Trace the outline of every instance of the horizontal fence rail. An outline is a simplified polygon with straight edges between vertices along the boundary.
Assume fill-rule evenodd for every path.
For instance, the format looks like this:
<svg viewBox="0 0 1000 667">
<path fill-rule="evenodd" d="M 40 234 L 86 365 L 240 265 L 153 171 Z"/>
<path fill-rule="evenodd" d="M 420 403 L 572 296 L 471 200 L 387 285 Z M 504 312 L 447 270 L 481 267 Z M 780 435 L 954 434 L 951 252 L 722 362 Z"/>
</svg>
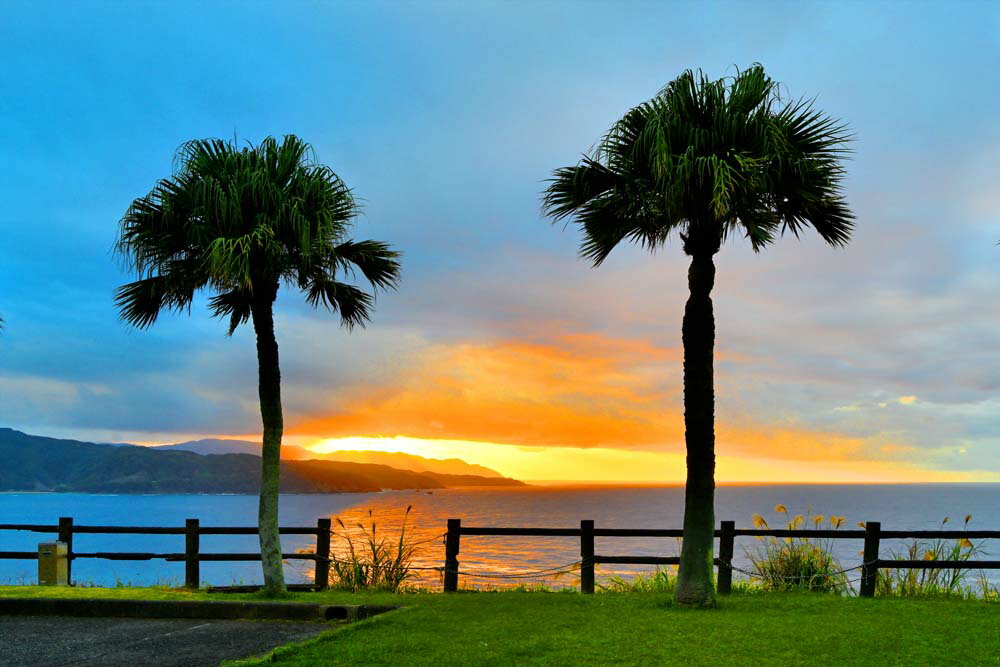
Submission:
<svg viewBox="0 0 1000 667">
<path fill-rule="evenodd" d="M 713 561 L 718 570 L 717 585 L 719 594 L 731 593 L 733 566 L 732 561 L 736 537 L 815 538 L 864 540 L 864 548 L 861 565 L 852 569 L 861 569 L 860 596 L 874 597 L 878 570 L 888 568 L 911 569 L 1000 569 L 1000 560 L 907 560 L 879 558 L 880 541 L 886 539 L 1000 539 L 1000 531 L 978 530 L 882 530 L 880 522 L 866 522 L 864 530 L 800 529 L 736 529 L 734 521 L 723 521 L 713 535 L 719 539 L 719 554 Z M 444 592 L 458 591 L 459 559 L 462 536 L 575 537 L 581 539 L 579 568 L 582 593 L 593 594 L 595 589 L 595 565 L 606 564 L 679 565 L 680 557 L 665 557 L 595 554 L 594 537 L 683 537 L 682 529 L 627 529 L 595 528 L 593 520 L 582 520 L 579 528 L 523 528 L 462 526 L 461 519 L 448 519 L 445 539 Z"/>
<path fill-rule="evenodd" d="M 200 584 L 200 562 L 241 562 L 262 560 L 259 553 L 207 553 L 200 550 L 200 535 L 258 535 L 258 527 L 201 526 L 198 519 L 188 519 L 183 527 L 129 526 L 92 526 L 75 524 L 72 517 L 61 517 L 58 524 L 0 524 L 0 531 L 23 531 L 55 534 L 67 547 L 67 576 L 70 582 L 72 562 L 77 559 L 90 558 L 123 561 L 141 561 L 159 559 L 169 561 L 183 561 L 185 565 L 185 587 L 198 588 Z M 73 536 L 80 534 L 184 535 L 184 552 L 168 553 L 144 552 L 79 552 L 73 550 Z M 315 561 L 313 588 L 324 590 L 329 588 L 331 519 L 319 518 L 315 527 L 279 527 L 279 533 L 289 535 L 316 535 L 316 550 L 312 553 L 282 553 L 282 559 Z M 0 551 L 0 559 L 38 559 L 38 551 Z"/>
<path fill-rule="evenodd" d="M 55 534 L 67 545 L 68 568 L 75 559 L 90 558 L 127 561 L 161 560 L 185 563 L 185 586 L 197 589 L 200 581 L 200 562 L 244 562 L 261 560 L 260 553 L 207 553 L 200 550 L 200 536 L 205 535 L 257 535 L 257 527 L 201 526 L 198 519 L 188 519 L 183 527 L 76 525 L 71 517 L 61 517 L 58 524 L 0 524 L 0 531 L 24 531 Z M 880 541 L 886 539 L 1000 539 L 1000 531 L 978 530 L 882 530 L 880 522 L 867 522 L 864 530 L 790 529 L 737 529 L 733 521 L 723 521 L 713 535 L 719 539 L 719 554 L 713 561 L 718 570 L 718 593 L 727 594 L 731 591 L 735 538 L 747 537 L 853 539 L 864 541 L 863 562 L 861 568 L 861 596 L 874 596 L 878 569 L 887 568 L 926 569 L 1000 569 L 1000 560 L 907 560 L 879 558 Z M 595 589 L 595 566 L 605 564 L 678 565 L 679 557 L 595 554 L 595 537 L 683 537 L 681 529 L 638 529 L 596 528 L 592 520 L 582 520 L 579 528 L 477 527 L 461 525 L 461 519 L 448 519 L 445 539 L 444 590 L 449 593 L 458 589 L 461 536 L 522 537 L 570 537 L 580 539 L 579 569 L 582 593 L 593 593 Z M 184 552 L 79 552 L 73 550 L 73 536 L 80 534 L 184 535 Z M 314 527 L 280 527 L 279 532 L 286 535 L 316 535 L 316 551 L 312 553 L 282 553 L 282 559 L 314 561 L 314 588 L 323 590 L 329 587 L 331 522 L 329 518 L 320 518 Z M 38 551 L 0 551 L 0 559 L 38 559 Z M 550 568 L 553 572 L 564 568 Z"/>
</svg>

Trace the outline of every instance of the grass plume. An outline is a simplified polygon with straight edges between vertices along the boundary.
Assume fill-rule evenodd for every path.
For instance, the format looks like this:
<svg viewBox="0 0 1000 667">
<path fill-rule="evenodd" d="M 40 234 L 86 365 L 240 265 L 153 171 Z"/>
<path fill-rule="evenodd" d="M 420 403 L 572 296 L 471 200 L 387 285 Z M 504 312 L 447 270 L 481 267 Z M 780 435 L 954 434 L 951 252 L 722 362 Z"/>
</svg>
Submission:
<svg viewBox="0 0 1000 667">
<path fill-rule="evenodd" d="M 414 573 L 412 569 L 415 546 L 410 543 L 407 533 L 407 522 L 412 508 L 411 504 L 406 509 L 398 535 L 392 539 L 379 535 L 373 512 L 369 510 L 369 525 L 355 524 L 361 535 L 348 528 L 340 518 L 335 519 L 341 530 L 333 535 L 343 540 L 343 544 L 331 550 L 331 588 L 353 592 L 368 591 L 399 592 Z"/>
<path fill-rule="evenodd" d="M 998 588 L 989 582 L 984 572 L 980 571 L 976 583 L 969 583 L 971 569 L 906 569 L 884 568 L 879 570 L 876 587 L 876 595 L 887 597 L 946 597 L 998 599 Z M 983 553 L 983 545 L 974 543 L 965 537 L 955 540 L 912 540 L 903 551 L 892 551 L 891 560 L 924 560 L 931 561 L 946 560 L 966 562 Z M 966 515 L 964 522 L 966 528 L 972 519 L 971 515 Z M 947 516 L 941 523 L 942 530 L 948 522 Z"/>
<path fill-rule="evenodd" d="M 850 591 L 850 585 L 839 562 L 832 554 L 832 541 L 806 537 L 783 538 L 771 537 L 758 537 L 759 543 L 755 548 L 743 550 L 751 565 L 753 583 L 766 590 L 783 591 L 803 590 L 813 592 L 844 593 Z M 827 521 L 832 529 L 840 529 L 847 519 L 839 516 L 812 515 L 810 508 L 804 516 L 800 514 L 790 518 L 787 508 L 780 504 L 775 507 L 776 512 L 784 515 L 787 530 L 804 530 L 819 529 Z M 761 515 L 754 515 L 754 527 L 768 529 L 768 524 Z"/>
</svg>

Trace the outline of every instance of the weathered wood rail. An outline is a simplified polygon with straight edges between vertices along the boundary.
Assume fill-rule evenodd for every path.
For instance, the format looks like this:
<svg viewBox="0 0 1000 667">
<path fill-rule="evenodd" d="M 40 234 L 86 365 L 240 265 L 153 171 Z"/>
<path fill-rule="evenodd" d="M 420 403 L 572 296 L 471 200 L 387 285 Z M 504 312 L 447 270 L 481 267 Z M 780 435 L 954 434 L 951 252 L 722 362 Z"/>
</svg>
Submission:
<svg viewBox="0 0 1000 667">
<path fill-rule="evenodd" d="M 69 579 L 72 583 L 71 572 L 72 562 L 77 559 L 88 558 L 133 561 L 159 559 L 185 562 L 185 587 L 198 588 L 200 584 L 200 562 L 205 561 L 222 562 L 261 561 L 260 553 L 205 553 L 200 550 L 200 536 L 205 535 L 258 535 L 258 527 L 201 526 L 199 519 L 187 519 L 183 527 L 126 526 L 92 526 L 75 524 L 72 517 L 61 517 L 57 525 L 29 524 L 0 524 L 0 531 L 24 531 L 57 534 L 58 540 L 67 544 Z M 80 534 L 184 535 L 184 552 L 168 553 L 142 552 L 76 552 L 73 547 L 73 536 Z M 316 535 L 316 551 L 311 553 L 284 553 L 281 558 L 291 560 L 310 560 L 315 562 L 313 588 L 324 590 L 329 587 L 331 522 L 330 518 L 319 518 L 315 526 L 301 527 L 279 527 L 280 535 Z M 0 559 L 38 559 L 37 551 L 0 551 Z"/>
<path fill-rule="evenodd" d="M 864 530 L 814 529 L 737 529 L 733 521 L 722 521 L 714 534 L 719 540 L 718 556 L 713 560 L 718 570 L 717 583 L 718 592 L 725 595 L 731 592 L 733 567 L 732 562 L 736 537 L 819 538 L 864 540 L 861 571 L 860 596 L 874 597 L 878 570 L 886 568 L 929 569 L 1000 569 L 1000 560 L 909 560 L 883 559 L 879 557 L 880 542 L 885 539 L 1000 539 L 1000 531 L 976 530 L 882 530 L 880 522 L 866 522 Z M 595 589 L 595 565 L 604 564 L 679 565 L 679 557 L 659 557 L 620 555 L 611 556 L 595 554 L 595 537 L 683 537 L 681 529 L 630 529 L 596 528 L 593 520 L 582 520 L 579 528 L 508 528 L 463 526 L 460 519 L 448 519 L 445 542 L 444 585 L 445 593 L 458 590 L 459 560 L 462 536 L 503 536 L 578 537 L 580 541 L 580 566 L 581 592 L 592 595 Z"/>
</svg>

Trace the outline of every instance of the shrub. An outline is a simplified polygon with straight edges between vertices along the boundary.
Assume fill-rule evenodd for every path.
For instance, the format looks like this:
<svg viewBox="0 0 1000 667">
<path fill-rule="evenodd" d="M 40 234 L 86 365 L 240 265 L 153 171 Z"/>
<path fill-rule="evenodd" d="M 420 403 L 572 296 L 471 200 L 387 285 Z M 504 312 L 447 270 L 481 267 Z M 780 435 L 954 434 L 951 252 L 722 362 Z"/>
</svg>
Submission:
<svg viewBox="0 0 1000 667">
<path fill-rule="evenodd" d="M 335 545 L 331 550 L 331 588 L 353 592 L 366 591 L 379 591 L 398 592 L 407 580 L 413 576 L 413 558 L 416 546 L 409 542 L 406 531 L 406 524 L 412 507 L 408 505 L 397 537 L 392 540 L 378 535 L 376 522 L 370 509 L 369 512 L 370 525 L 357 524 L 360 535 L 348 528 L 340 518 L 335 519 L 342 530 L 333 535 L 344 542 L 340 545 Z"/>
<path fill-rule="evenodd" d="M 832 540 L 822 540 L 808 537 L 794 538 L 758 537 L 760 543 L 753 549 L 745 549 L 745 555 L 751 563 L 753 573 L 750 579 L 764 590 L 780 591 L 797 590 L 820 592 L 846 593 L 852 589 L 838 560 L 832 554 Z M 789 519 L 786 506 L 778 504 L 774 511 L 784 514 L 788 530 L 819 529 L 826 519 L 820 515 L 813 516 L 809 510 L 805 516 L 799 515 Z M 845 522 L 845 517 L 829 516 L 828 523 L 832 528 L 839 529 Z M 754 515 L 754 525 L 759 528 L 769 528 L 766 520 L 759 515 Z"/>
<path fill-rule="evenodd" d="M 628 580 L 618 576 L 612 576 L 603 581 L 596 584 L 598 588 L 604 592 L 615 593 L 656 593 L 673 594 L 676 584 L 676 568 L 665 569 L 657 567 L 654 571 L 645 575 L 639 573 L 633 578 Z"/>
<path fill-rule="evenodd" d="M 977 596 L 977 591 L 985 599 L 996 598 L 997 588 L 989 582 L 984 573 L 980 571 L 978 585 L 970 585 L 968 581 L 970 569 L 901 569 L 885 568 L 878 571 L 875 594 L 890 597 L 955 597 L 968 598 Z M 902 552 L 893 551 L 890 557 L 894 560 L 943 560 L 968 561 L 983 552 L 982 545 L 978 545 L 966 538 L 955 540 L 912 540 Z M 971 520 L 971 515 L 966 515 L 964 524 L 966 528 Z M 942 529 L 948 522 L 947 516 L 941 523 Z"/>
<path fill-rule="evenodd" d="M 992 602 L 1000 602 L 1000 586 L 991 583 L 987 578 L 985 572 L 981 571 L 980 570 L 977 583 L 980 594 L 983 599 Z"/>
</svg>

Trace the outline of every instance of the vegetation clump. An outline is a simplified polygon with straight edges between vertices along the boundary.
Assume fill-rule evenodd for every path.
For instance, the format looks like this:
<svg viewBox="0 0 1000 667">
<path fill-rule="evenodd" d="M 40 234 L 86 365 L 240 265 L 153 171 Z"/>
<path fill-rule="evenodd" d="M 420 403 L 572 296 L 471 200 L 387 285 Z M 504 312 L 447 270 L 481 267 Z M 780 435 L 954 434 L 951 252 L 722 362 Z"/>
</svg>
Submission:
<svg viewBox="0 0 1000 667">
<path fill-rule="evenodd" d="M 851 587 L 844 569 L 832 553 L 832 541 L 806 537 L 758 537 L 759 543 L 754 549 L 745 549 L 745 554 L 751 564 L 752 571 L 751 580 L 766 591 L 800 591 L 835 593 L 848 593 Z M 804 517 L 800 514 L 790 517 L 785 506 L 780 504 L 775 507 L 775 511 L 784 515 L 787 529 L 794 530 L 819 529 L 825 521 L 834 529 L 840 529 L 846 521 L 845 517 L 813 515 L 809 509 Z M 768 529 L 768 524 L 761 515 L 754 515 L 754 527 Z"/>
<path fill-rule="evenodd" d="M 379 535 L 373 513 L 369 510 L 369 525 L 358 523 L 356 527 L 360 535 L 348 528 L 340 518 L 335 519 L 342 530 L 334 535 L 343 540 L 343 545 L 331 552 L 331 587 L 338 590 L 357 592 L 367 591 L 400 592 L 406 582 L 414 576 L 413 562 L 416 546 L 407 535 L 406 526 L 412 506 L 407 506 L 397 538 L 391 539 Z"/>
<path fill-rule="evenodd" d="M 988 600 L 1000 600 L 1000 589 L 988 580 L 981 570 L 974 584 L 969 581 L 971 570 L 952 568 L 946 569 L 882 568 L 877 573 L 876 594 L 882 597 L 949 597 L 968 598 L 981 597 Z M 891 551 L 891 560 L 959 561 L 967 562 L 984 553 L 983 545 L 974 543 L 966 537 L 955 540 L 926 540 L 914 539 L 901 551 Z M 964 524 L 967 529 L 971 515 L 965 515 Z M 942 530 L 949 520 L 946 516 L 941 524 Z"/>
<path fill-rule="evenodd" d="M 651 572 L 646 574 L 637 574 L 633 579 L 626 579 L 620 576 L 611 576 L 596 585 L 604 592 L 613 593 L 660 593 L 673 596 L 677 583 L 676 568 L 657 568 Z"/>
</svg>

